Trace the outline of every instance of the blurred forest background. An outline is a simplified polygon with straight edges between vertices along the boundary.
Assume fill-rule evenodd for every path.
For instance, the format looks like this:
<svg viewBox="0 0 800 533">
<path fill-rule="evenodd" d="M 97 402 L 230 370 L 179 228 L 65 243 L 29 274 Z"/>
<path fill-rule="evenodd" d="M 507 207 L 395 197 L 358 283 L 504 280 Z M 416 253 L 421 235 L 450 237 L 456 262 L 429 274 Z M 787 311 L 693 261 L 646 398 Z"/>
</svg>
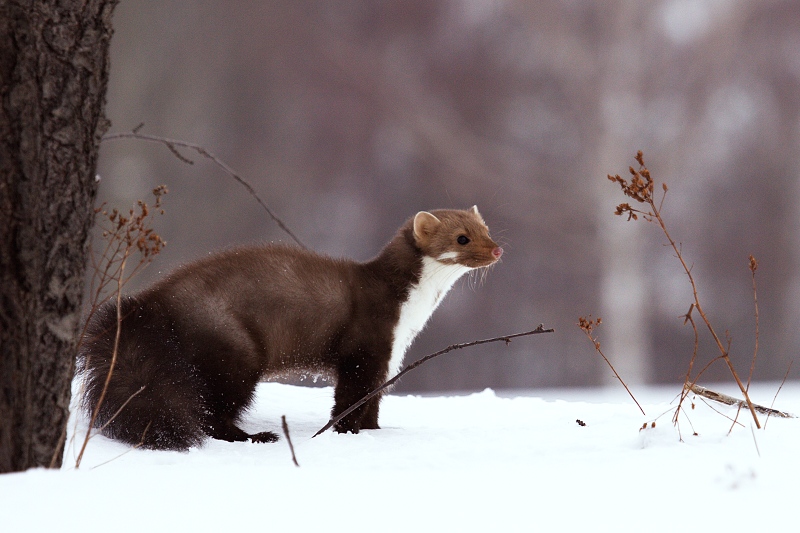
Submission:
<svg viewBox="0 0 800 533">
<path fill-rule="evenodd" d="M 690 285 L 657 226 L 613 216 L 615 205 L 626 200 L 605 175 L 625 174 L 639 148 L 655 178 L 670 185 L 663 213 L 699 284 L 701 301 L 719 333 L 728 330 L 733 361 L 746 377 L 754 348 L 754 309 L 748 254 L 759 259 L 760 348 L 755 377 L 780 381 L 800 348 L 800 43 L 800 2 L 788 0 L 524 0 L 228 1 L 121 2 L 116 11 L 107 113 L 115 133 L 144 124 L 142 132 L 201 144 L 238 171 L 308 247 L 327 254 L 365 260 L 375 255 L 405 219 L 422 209 L 477 206 L 507 253 L 479 287 L 458 283 L 412 347 L 407 362 L 453 343 L 532 329 L 541 322 L 557 333 L 449 354 L 406 376 L 396 391 L 432 391 L 601 385 L 614 379 L 576 324 L 579 316 L 603 316 L 603 325 L 597 332 L 604 349 L 628 383 L 681 383 L 692 351 L 693 333 L 682 321 L 691 301 Z M 162 182 L 169 187 L 165 215 L 154 224 L 169 245 L 134 284 L 145 285 L 180 264 L 219 249 L 247 242 L 290 241 L 245 190 L 210 162 L 187 152 L 195 165 L 184 164 L 163 147 L 130 139 L 104 142 L 100 166 L 102 200 L 125 209 Z M 731 379 L 721 362 L 706 374 L 707 381 Z M 708 341 L 700 349 L 704 363 L 717 355 Z M 789 378 L 800 376 L 798 363 Z"/>
</svg>

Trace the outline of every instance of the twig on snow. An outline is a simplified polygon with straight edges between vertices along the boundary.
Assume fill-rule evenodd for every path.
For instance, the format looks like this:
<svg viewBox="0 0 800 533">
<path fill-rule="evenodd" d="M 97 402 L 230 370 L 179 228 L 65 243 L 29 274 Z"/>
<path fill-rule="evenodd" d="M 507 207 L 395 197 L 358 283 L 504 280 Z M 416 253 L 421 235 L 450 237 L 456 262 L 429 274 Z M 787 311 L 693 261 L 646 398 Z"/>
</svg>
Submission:
<svg viewBox="0 0 800 533">
<path fill-rule="evenodd" d="M 316 437 L 332 427 L 341 420 L 368 401 L 399 380 L 402 376 L 431 359 L 449 352 L 455 350 L 488 343 L 502 341 L 509 344 L 513 338 L 544 333 L 551 333 L 555 331 L 553 328 L 545 329 L 543 324 L 539 324 L 537 328 L 531 331 L 486 339 L 451 345 L 441 350 L 424 357 L 407 366 L 396 375 L 366 395 L 347 409 L 335 417 L 332 417 L 327 424 L 315 433 L 312 438 Z"/>
<path fill-rule="evenodd" d="M 722 393 L 716 392 L 696 384 L 689 384 L 689 390 L 699 396 L 724 404 L 744 408 L 748 407 L 746 401 L 735 398 Z M 757 412 L 771 416 L 776 416 L 782 418 L 796 418 L 791 414 L 771 408 L 762 406 L 754 403 L 751 403 L 753 409 Z"/>
<path fill-rule="evenodd" d="M 297 460 L 294 449 L 293 444 L 289 432 L 289 430 L 285 415 L 282 415 L 281 419 L 283 432 L 289 446 L 293 463 L 298 467 L 300 466 Z"/>
</svg>

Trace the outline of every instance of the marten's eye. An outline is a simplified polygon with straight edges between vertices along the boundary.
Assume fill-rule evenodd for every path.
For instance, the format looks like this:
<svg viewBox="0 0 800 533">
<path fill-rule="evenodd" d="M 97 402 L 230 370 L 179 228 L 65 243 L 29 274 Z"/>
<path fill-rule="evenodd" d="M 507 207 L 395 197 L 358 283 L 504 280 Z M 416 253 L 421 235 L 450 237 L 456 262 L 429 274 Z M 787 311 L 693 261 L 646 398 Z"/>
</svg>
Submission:
<svg viewBox="0 0 800 533">
<path fill-rule="evenodd" d="M 467 236 L 463 235 L 460 235 L 457 239 L 458 244 L 463 245 L 469 244 L 470 240 Z"/>
</svg>

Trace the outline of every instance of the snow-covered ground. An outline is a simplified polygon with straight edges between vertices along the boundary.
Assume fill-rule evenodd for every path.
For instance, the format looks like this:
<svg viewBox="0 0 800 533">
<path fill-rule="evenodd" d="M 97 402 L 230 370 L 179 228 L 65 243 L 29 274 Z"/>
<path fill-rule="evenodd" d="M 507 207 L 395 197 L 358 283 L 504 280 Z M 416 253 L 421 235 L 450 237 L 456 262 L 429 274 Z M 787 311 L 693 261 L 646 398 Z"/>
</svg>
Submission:
<svg viewBox="0 0 800 533">
<path fill-rule="evenodd" d="M 675 387 L 634 391 L 648 415 L 644 417 L 623 390 L 581 391 L 532 391 L 529 396 L 498 394 L 488 390 L 468 395 L 444 397 L 390 396 L 383 401 L 380 430 L 344 435 L 329 432 L 311 440 L 312 434 L 328 420 L 332 390 L 262 383 L 255 404 L 244 424 L 246 430 L 280 430 L 280 416 L 286 415 L 300 467 L 294 466 L 285 438 L 275 444 L 229 443 L 214 441 L 186 453 L 133 450 L 100 436 L 92 438 L 79 471 L 73 467 L 79 443 L 71 434 L 62 471 L 39 470 L 0 476 L 0 532 L 320 531 L 672 531 L 793 531 L 797 526 L 800 419 L 769 418 L 765 430 L 754 430 L 748 412 L 738 416 L 743 425 L 728 433 L 732 423 L 698 399 L 688 419 L 682 418 L 683 443 L 670 419 Z M 774 407 L 800 414 L 800 383 L 785 384 Z M 778 385 L 753 387 L 753 400 L 770 406 Z M 735 409 L 714 404 L 714 409 L 734 417 Z M 640 431 L 641 426 L 662 414 L 655 427 Z M 85 433 L 86 420 L 77 420 L 77 434 Z"/>
</svg>

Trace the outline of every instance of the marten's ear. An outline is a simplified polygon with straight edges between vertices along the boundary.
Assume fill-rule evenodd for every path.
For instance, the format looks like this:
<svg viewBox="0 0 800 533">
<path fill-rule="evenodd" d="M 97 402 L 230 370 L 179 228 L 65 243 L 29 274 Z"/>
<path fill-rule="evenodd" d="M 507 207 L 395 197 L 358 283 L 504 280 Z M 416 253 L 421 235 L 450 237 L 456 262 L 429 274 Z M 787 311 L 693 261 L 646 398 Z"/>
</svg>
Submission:
<svg viewBox="0 0 800 533">
<path fill-rule="evenodd" d="M 470 210 L 473 214 L 477 216 L 477 217 L 481 222 L 485 224 L 485 222 L 483 218 L 479 212 L 477 206 L 473 205 Z"/>
<path fill-rule="evenodd" d="M 418 243 L 423 244 L 427 243 L 434 232 L 441 222 L 438 218 L 429 212 L 421 211 L 415 215 L 413 223 L 413 230 L 415 239 Z"/>
</svg>

